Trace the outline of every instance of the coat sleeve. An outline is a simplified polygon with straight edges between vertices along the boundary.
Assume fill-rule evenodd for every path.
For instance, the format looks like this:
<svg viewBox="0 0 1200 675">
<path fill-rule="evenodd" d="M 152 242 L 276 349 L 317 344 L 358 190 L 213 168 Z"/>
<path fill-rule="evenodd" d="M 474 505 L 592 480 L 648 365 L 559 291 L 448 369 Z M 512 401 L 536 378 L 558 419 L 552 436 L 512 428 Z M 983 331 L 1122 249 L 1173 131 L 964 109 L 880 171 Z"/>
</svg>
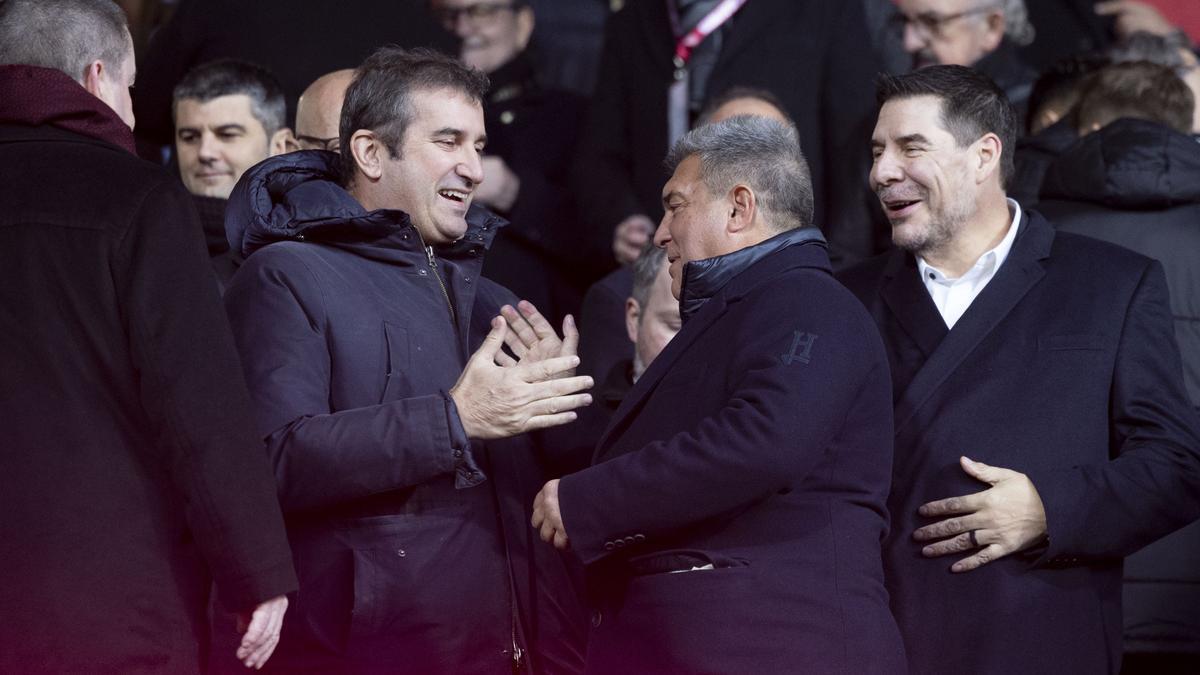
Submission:
<svg viewBox="0 0 1200 675">
<path fill-rule="evenodd" d="M 865 386 L 888 386 L 888 369 L 881 342 L 865 314 L 848 298 L 840 304 L 799 299 L 799 292 L 785 303 L 729 315 L 724 321 L 738 325 L 736 336 L 727 343 L 738 346 L 726 372 L 733 374 L 725 402 L 690 428 L 562 479 L 559 488 L 561 515 L 573 549 L 589 565 L 609 554 L 604 544 L 611 539 L 641 534 L 648 544 L 709 518 L 730 512 L 804 479 L 823 457 L 851 410 L 858 406 Z M 786 358 L 798 331 L 817 335 L 808 363 Z M 662 392 L 661 384 L 651 397 L 675 395 L 679 406 L 699 405 L 690 387 Z M 891 428 L 890 401 L 882 394 L 879 399 L 879 423 Z M 672 365 L 678 368 L 686 357 L 693 363 L 722 357 L 688 352 Z M 857 321 L 846 321 L 847 315 L 859 317 Z M 889 452 L 880 460 L 891 461 Z M 704 380 L 719 381 L 719 375 Z"/>
<path fill-rule="evenodd" d="M 259 420 L 258 427 L 274 467 L 281 502 L 286 512 L 316 509 L 422 484 L 437 476 L 455 474 L 457 487 L 472 487 L 483 480 L 451 398 L 443 392 L 350 409 L 331 409 L 331 347 L 326 329 L 327 307 L 321 286 L 301 257 L 285 246 L 273 245 L 252 255 L 238 272 L 224 298 Z"/>
<path fill-rule="evenodd" d="M 1128 306 L 1120 336 L 1110 396 L 1110 434 L 1113 459 L 1109 461 L 1078 466 L 1069 470 L 1031 473 L 1030 477 L 1042 498 L 1046 514 L 1049 539 L 1038 563 L 1067 564 L 1093 559 L 1123 557 L 1200 516 L 1200 426 L 1183 390 L 1180 355 L 1175 340 L 1165 276 L 1160 263 L 1154 262 L 1147 265 Z"/>
<path fill-rule="evenodd" d="M 154 426 L 155 445 L 164 453 L 163 464 L 185 511 L 191 533 L 213 576 L 223 604 L 232 611 L 248 610 L 263 601 L 296 589 L 297 585 L 275 488 L 261 442 L 256 439 L 246 391 L 233 342 L 204 247 L 201 226 L 185 191 L 173 182 L 165 182 L 150 190 L 114 253 L 113 275 L 138 377 L 142 404 Z"/>
</svg>

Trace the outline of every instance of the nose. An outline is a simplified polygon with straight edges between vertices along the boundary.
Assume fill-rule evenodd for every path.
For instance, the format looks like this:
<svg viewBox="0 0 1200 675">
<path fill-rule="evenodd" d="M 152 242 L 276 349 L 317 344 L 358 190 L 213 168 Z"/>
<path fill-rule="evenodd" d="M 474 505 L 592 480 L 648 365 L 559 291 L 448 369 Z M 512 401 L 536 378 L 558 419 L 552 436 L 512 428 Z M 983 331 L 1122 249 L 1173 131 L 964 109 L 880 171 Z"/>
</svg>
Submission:
<svg viewBox="0 0 1200 675">
<path fill-rule="evenodd" d="M 669 214 L 665 214 L 654 232 L 653 241 L 654 245 L 659 248 L 665 248 L 667 244 L 671 239 L 668 223 Z"/>
<path fill-rule="evenodd" d="M 482 183 L 485 178 L 482 165 L 482 158 L 480 152 L 471 147 L 465 151 L 465 155 L 456 167 L 456 173 L 461 177 L 468 181 L 472 186 Z"/>
<path fill-rule="evenodd" d="M 878 187 L 892 184 L 903 179 L 903 172 L 899 164 L 894 158 L 892 153 L 885 151 L 874 159 L 870 173 L 870 181 L 872 189 L 878 189 Z"/>
<path fill-rule="evenodd" d="M 903 37 L 903 46 L 906 52 L 910 54 L 918 52 L 927 46 L 927 41 L 920 33 L 913 22 L 907 20 L 904 24 Z"/>
<path fill-rule="evenodd" d="M 466 11 L 460 10 L 454 15 L 453 26 L 454 32 L 461 38 L 467 37 L 473 32 L 474 26 Z"/>
<path fill-rule="evenodd" d="M 217 160 L 217 142 L 214 135 L 208 132 L 202 132 L 200 138 L 198 149 L 198 157 L 200 161 L 207 163 Z"/>
</svg>

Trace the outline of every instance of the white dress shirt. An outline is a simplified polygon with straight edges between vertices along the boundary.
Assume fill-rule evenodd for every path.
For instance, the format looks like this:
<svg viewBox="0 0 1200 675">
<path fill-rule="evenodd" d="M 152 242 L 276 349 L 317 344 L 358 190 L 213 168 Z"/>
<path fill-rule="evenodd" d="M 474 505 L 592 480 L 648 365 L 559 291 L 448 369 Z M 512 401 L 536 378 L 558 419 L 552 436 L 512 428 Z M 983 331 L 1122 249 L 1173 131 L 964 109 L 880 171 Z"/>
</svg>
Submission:
<svg viewBox="0 0 1200 675">
<path fill-rule="evenodd" d="M 949 278 L 941 271 L 926 263 L 921 257 L 917 256 L 918 267 L 921 279 L 948 328 L 952 329 L 974 300 L 995 275 L 1007 257 L 1015 239 L 1021 215 L 1021 208 L 1015 200 L 1007 199 L 1013 217 L 1008 232 L 998 245 L 984 253 L 966 273 L 956 278 Z"/>
</svg>

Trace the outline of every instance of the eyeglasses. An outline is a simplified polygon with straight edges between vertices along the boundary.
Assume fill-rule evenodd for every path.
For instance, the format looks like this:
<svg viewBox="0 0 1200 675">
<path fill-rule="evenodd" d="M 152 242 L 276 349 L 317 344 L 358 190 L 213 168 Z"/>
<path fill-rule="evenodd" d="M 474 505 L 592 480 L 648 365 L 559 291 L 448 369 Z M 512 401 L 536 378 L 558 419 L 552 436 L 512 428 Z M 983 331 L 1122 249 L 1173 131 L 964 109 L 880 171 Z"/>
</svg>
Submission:
<svg viewBox="0 0 1200 675">
<path fill-rule="evenodd" d="M 500 12 L 515 10 L 515 3 L 487 2 L 481 2 L 459 8 L 443 7 L 434 10 L 435 15 L 447 29 L 453 30 L 457 25 L 460 17 L 465 15 L 472 24 L 478 25 L 493 21 L 497 18 Z"/>
<path fill-rule="evenodd" d="M 939 14 L 935 12 L 925 12 L 911 16 L 901 13 L 896 13 L 891 17 L 890 22 L 894 29 L 902 32 L 907 26 L 911 25 L 919 39 L 926 40 L 936 37 L 943 37 L 943 30 L 945 25 L 956 20 L 969 16 L 994 11 L 996 7 L 989 5 L 951 14 Z"/>
<path fill-rule="evenodd" d="M 296 139 L 303 149 L 323 149 L 328 151 L 337 152 L 340 146 L 340 137 L 323 138 L 304 135 L 296 135 Z"/>
</svg>

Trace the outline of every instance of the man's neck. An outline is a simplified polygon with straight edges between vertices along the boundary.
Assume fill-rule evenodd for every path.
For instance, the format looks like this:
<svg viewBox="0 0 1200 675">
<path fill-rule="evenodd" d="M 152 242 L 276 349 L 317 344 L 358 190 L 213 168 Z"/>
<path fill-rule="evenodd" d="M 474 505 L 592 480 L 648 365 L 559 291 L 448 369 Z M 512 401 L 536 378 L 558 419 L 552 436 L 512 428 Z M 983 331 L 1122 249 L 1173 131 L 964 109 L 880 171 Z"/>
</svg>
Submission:
<svg viewBox="0 0 1200 675">
<path fill-rule="evenodd" d="M 927 251 L 920 254 L 925 263 L 939 270 L 949 278 L 958 278 L 971 269 L 983 254 L 999 245 L 1008 232 L 1012 222 L 1013 215 L 1004 194 L 1000 193 L 997 197 L 988 200 L 952 240 L 935 250 Z"/>
</svg>

